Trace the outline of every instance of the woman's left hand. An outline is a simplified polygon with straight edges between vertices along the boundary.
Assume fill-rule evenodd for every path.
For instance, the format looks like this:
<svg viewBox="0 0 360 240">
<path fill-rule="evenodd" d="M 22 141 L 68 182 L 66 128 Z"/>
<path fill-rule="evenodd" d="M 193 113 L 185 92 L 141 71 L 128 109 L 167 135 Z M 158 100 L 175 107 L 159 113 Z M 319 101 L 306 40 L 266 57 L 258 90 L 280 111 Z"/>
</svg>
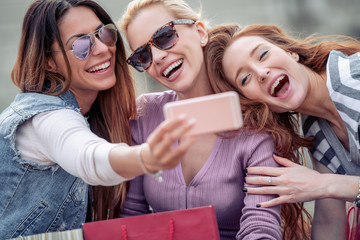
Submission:
<svg viewBox="0 0 360 240">
<path fill-rule="evenodd" d="M 285 203 L 304 202 L 322 198 L 322 193 L 321 189 L 323 189 L 320 173 L 304 166 L 297 164 L 285 158 L 274 155 L 274 159 L 281 165 L 285 167 L 251 167 L 247 169 L 249 175 L 263 175 L 261 176 L 246 176 L 246 183 L 256 185 L 268 185 L 268 186 L 249 188 L 248 187 L 246 192 L 250 194 L 275 194 L 280 196 L 278 197 L 266 202 L 260 203 L 261 207 L 269 207 Z"/>
</svg>

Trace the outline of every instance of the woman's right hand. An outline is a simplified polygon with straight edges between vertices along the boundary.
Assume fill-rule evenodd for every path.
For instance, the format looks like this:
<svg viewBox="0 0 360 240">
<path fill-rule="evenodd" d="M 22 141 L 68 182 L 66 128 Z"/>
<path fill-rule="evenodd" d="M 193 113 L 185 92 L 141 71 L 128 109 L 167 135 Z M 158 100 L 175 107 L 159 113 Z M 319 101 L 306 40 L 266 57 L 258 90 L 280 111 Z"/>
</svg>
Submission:
<svg viewBox="0 0 360 240">
<path fill-rule="evenodd" d="M 153 173 L 161 170 L 170 169 L 176 166 L 180 161 L 182 157 L 195 141 L 196 137 L 194 136 L 186 135 L 194 125 L 196 121 L 183 117 L 163 121 L 149 136 L 146 143 L 138 146 L 130 146 L 119 145 L 111 149 L 109 159 L 111 166 L 115 172 L 124 178 L 128 179 L 147 173 Z"/>
<path fill-rule="evenodd" d="M 154 172 L 165 169 L 170 169 L 176 166 L 180 161 L 182 157 L 185 153 L 192 145 L 197 137 L 186 135 L 187 132 L 195 125 L 195 119 L 189 119 L 184 117 L 168 120 L 163 121 L 149 136 L 145 145 L 141 150 L 141 157 L 147 171 L 150 172 Z"/>
</svg>

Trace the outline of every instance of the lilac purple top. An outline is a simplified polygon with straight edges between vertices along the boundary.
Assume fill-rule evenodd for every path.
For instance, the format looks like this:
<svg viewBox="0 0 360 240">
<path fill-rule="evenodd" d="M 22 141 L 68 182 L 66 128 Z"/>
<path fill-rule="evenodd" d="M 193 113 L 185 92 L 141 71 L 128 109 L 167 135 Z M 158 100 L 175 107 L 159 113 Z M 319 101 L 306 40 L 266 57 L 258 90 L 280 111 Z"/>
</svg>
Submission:
<svg viewBox="0 0 360 240">
<path fill-rule="evenodd" d="M 275 150 L 271 135 L 263 134 L 251 134 L 241 131 L 234 137 L 229 139 L 220 137 L 217 138 L 210 156 L 202 168 L 192 180 L 187 187 L 182 174 L 181 164 L 177 165 L 174 169 L 163 171 L 163 182 L 158 182 L 150 176 L 144 175 L 131 180 L 130 187 L 121 217 L 131 216 L 153 212 L 159 212 L 191 208 L 210 205 L 214 205 L 221 239 L 281 239 L 280 216 L 280 206 L 269 208 L 256 208 L 257 203 L 270 200 L 273 196 L 244 194 L 242 190 L 246 185 L 244 181 L 246 168 L 252 166 L 278 166 L 271 156 Z M 139 118 L 131 122 L 131 128 L 134 144 L 140 144 L 145 142 L 150 133 L 164 120 L 163 111 L 163 105 L 168 102 L 177 100 L 176 92 L 166 91 L 161 93 L 154 93 L 143 95 L 138 99 Z"/>
</svg>

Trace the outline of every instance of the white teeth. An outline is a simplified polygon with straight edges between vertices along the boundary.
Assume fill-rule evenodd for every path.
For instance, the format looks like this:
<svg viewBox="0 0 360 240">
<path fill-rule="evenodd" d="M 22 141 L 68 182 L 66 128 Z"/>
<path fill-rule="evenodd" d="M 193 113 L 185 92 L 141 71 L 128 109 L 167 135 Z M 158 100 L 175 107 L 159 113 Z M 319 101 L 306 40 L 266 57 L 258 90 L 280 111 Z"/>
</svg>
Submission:
<svg viewBox="0 0 360 240">
<path fill-rule="evenodd" d="M 286 75 L 283 75 L 279 77 L 274 83 L 271 88 L 271 90 L 270 94 L 273 95 L 276 87 L 277 87 L 280 82 L 285 76 Z"/>
<path fill-rule="evenodd" d="M 90 72 L 95 72 L 101 70 L 103 70 L 109 67 L 110 65 L 110 61 L 104 63 L 93 67 L 88 70 Z"/>
<path fill-rule="evenodd" d="M 182 59 L 180 60 L 179 60 L 170 65 L 163 73 L 163 76 L 167 76 L 170 72 L 172 70 L 176 67 L 178 67 L 181 63 L 182 65 L 183 59 Z"/>
</svg>

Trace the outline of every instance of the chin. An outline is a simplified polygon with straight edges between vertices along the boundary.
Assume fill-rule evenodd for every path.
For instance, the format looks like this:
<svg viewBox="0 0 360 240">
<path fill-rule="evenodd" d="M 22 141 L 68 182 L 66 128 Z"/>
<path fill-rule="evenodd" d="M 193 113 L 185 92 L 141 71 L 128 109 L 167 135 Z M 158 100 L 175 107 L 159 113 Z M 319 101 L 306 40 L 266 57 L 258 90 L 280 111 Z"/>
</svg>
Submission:
<svg viewBox="0 0 360 240">
<path fill-rule="evenodd" d="M 115 82 L 111 83 L 110 85 L 110 83 L 108 84 L 104 84 L 100 86 L 99 87 L 100 92 L 101 91 L 108 90 L 114 87 L 115 86 Z"/>
<path fill-rule="evenodd" d="M 282 113 L 291 111 L 291 109 L 275 105 L 270 105 L 269 107 L 271 111 L 275 112 L 276 113 Z"/>
</svg>

